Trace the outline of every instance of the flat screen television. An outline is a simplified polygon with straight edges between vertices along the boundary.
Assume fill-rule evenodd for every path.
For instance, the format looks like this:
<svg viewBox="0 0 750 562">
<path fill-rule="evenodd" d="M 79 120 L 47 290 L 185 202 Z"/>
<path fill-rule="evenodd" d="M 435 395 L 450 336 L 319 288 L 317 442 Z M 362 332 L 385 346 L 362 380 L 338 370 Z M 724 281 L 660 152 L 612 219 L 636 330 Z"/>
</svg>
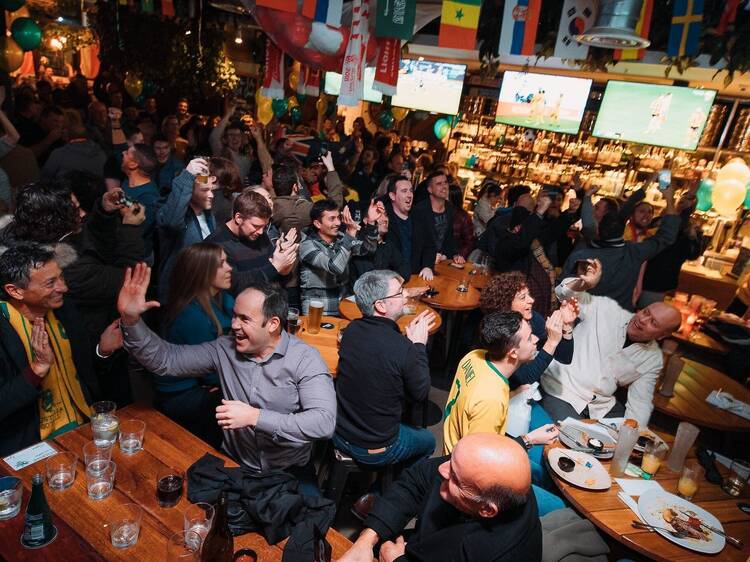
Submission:
<svg viewBox="0 0 750 562">
<path fill-rule="evenodd" d="M 466 69 L 466 65 L 415 59 L 401 59 L 397 86 L 397 93 L 392 98 L 392 105 L 411 109 L 451 115 L 457 114 L 461 97 Z"/>
<path fill-rule="evenodd" d="M 704 128 L 709 113 L 717 92 L 712 90 L 619 81 L 610 80 L 607 84 L 598 115 L 594 126 L 593 135 L 598 137 L 690 150 L 695 150 Z"/>
<path fill-rule="evenodd" d="M 506 71 L 503 75 L 495 121 L 509 125 L 526 127 L 564 133 L 574 134 L 578 133 L 591 86 L 592 80 L 588 79 L 510 71 Z"/>
<path fill-rule="evenodd" d="M 366 67 L 364 72 L 363 99 L 370 102 L 377 103 L 382 103 L 382 92 L 373 89 L 373 85 L 375 73 L 375 68 Z M 330 95 L 338 96 L 340 92 L 342 76 L 340 73 L 332 72 L 326 72 L 325 77 L 324 92 Z"/>
</svg>

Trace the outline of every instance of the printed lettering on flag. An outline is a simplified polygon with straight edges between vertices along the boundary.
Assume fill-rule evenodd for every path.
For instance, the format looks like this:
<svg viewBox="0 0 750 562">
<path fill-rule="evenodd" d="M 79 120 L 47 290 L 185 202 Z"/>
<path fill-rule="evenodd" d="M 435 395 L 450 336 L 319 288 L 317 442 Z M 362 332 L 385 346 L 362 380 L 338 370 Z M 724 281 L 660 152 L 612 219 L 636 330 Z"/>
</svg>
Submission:
<svg viewBox="0 0 750 562">
<path fill-rule="evenodd" d="M 533 55 L 535 51 L 536 36 L 541 8 L 541 0 L 510 0 L 505 3 L 502 23 L 499 49 L 500 53 L 516 55 Z"/>
<path fill-rule="evenodd" d="M 397 38 L 378 38 L 378 52 L 373 89 L 377 90 L 386 95 L 392 96 L 396 94 L 400 61 L 400 40 Z"/>
<path fill-rule="evenodd" d="M 581 34 L 591 27 L 595 19 L 596 13 L 596 3 L 592 0 L 565 0 L 554 52 L 555 57 L 570 59 L 585 59 L 588 53 L 588 45 L 579 43 L 574 36 Z"/>
<path fill-rule="evenodd" d="M 356 108 L 363 95 L 363 84 L 364 56 L 369 36 L 369 0 L 353 0 L 351 30 L 342 68 L 342 82 L 337 104 Z"/>
<path fill-rule="evenodd" d="M 267 97 L 274 99 L 280 99 L 284 98 L 284 59 L 283 52 L 269 39 L 267 39 L 266 48 L 264 80 L 262 86 L 262 94 Z"/>
<path fill-rule="evenodd" d="M 407 41 L 411 39 L 413 35 L 416 12 L 416 0 L 378 0 L 376 8 L 376 37 L 395 37 Z"/>
</svg>

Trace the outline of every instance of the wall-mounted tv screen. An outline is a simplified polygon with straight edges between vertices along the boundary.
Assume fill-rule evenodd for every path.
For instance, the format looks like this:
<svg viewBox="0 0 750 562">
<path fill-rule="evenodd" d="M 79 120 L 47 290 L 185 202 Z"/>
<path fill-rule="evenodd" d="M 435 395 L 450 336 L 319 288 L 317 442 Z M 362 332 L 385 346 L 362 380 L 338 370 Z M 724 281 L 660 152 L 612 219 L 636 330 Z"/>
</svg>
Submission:
<svg viewBox="0 0 750 562">
<path fill-rule="evenodd" d="M 496 122 L 512 125 L 546 130 L 556 132 L 574 134 L 578 132 L 592 83 L 591 79 L 576 78 L 562 76 L 506 71 L 503 76 L 496 115 Z"/>
<path fill-rule="evenodd" d="M 466 65 L 460 64 L 453 64 L 417 59 L 401 59 L 397 86 L 397 94 L 392 97 L 392 105 L 407 108 L 444 114 L 454 115 L 458 113 L 459 106 L 466 69 Z"/>
<path fill-rule="evenodd" d="M 712 90 L 619 81 L 608 81 L 592 135 L 599 137 L 695 151 L 717 92 Z"/>
<path fill-rule="evenodd" d="M 364 72 L 363 99 L 370 102 L 377 103 L 382 103 L 382 92 L 373 89 L 373 85 L 375 73 L 375 68 L 366 67 Z M 332 72 L 326 72 L 325 77 L 324 92 L 330 95 L 338 96 L 340 92 L 342 76 L 340 73 Z"/>
</svg>

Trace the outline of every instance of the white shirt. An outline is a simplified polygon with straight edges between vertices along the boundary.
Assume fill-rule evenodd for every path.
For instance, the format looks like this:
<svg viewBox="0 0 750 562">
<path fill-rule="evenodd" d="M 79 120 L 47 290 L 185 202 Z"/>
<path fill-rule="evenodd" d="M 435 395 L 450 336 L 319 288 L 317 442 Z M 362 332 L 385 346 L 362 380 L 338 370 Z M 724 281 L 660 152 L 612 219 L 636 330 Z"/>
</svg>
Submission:
<svg viewBox="0 0 750 562">
<path fill-rule="evenodd" d="M 200 213 L 197 217 L 198 222 L 201 232 L 202 239 L 206 239 L 211 233 L 210 229 L 208 224 L 204 213 Z"/>
<path fill-rule="evenodd" d="M 642 427 L 647 425 L 653 408 L 653 392 L 664 363 L 661 350 L 656 341 L 645 343 L 633 343 L 625 348 L 627 325 L 634 314 L 620 307 L 617 302 L 607 297 L 578 293 L 581 321 L 574 329 L 574 354 L 570 365 L 565 365 L 553 360 L 542 377 L 541 383 L 545 392 L 569 403 L 579 413 L 588 406 L 591 418 L 601 418 L 616 404 L 614 394 L 618 387 L 628 387 L 628 393 L 625 417 L 636 419 Z"/>
</svg>

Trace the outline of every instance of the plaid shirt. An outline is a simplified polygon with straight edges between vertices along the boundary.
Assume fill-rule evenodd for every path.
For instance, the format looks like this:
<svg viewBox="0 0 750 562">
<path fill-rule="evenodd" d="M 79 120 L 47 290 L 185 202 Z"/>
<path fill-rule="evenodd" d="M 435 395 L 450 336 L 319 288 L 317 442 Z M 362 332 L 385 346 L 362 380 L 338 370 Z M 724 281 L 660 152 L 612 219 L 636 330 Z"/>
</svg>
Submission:
<svg viewBox="0 0 750 562">
<path fill-rule="evenodd" d="M 324 315 L 339 316 L 338 307 L 339 302 L 346 294 L 349 277 L 349 262 L 352 255 L 366 255 L 374 252 L 377 247 L 377 225 L 363 225 L 355 238 L 340 232 L 335 240 L 329 244 L 323 241 L 313 226 L 308 229 L 299 249 L 300 267 L 300 284 L 302 295 L 302 305 L 303 315 L 308 313 L 310 300 L 322 300 L 324 304 Z"/>
</svg>

